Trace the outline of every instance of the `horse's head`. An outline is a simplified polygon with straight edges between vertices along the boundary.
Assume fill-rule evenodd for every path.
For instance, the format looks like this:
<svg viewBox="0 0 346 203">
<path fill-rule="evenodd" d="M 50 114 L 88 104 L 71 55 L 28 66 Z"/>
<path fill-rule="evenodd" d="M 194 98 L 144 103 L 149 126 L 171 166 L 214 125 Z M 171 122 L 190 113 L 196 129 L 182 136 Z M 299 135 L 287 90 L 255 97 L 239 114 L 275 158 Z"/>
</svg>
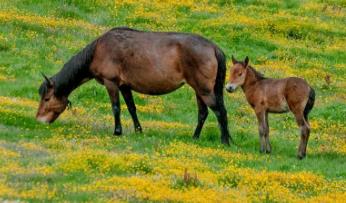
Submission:
<svg viewBox="0 0 346 203">
<path fill-rule="evenodd" d="M 66 108 L 69 103 L 69 102 L 66 96 L 56 96 L 55 91 L 55 85 L 54 81 L 53 81 L 43 74 L 42 74 L 45 79 L 45 80 L 41 85 L 39 89 L 39 93 L 41 97 L 41 99 L 38 110 L 36 115 L 36 119 L 41 122 L 46 123 L 51 123 L 55 121 L 59 116 Z"/>
<path fill-rule="evenodd" d="M 247 56 L 244 60 L 245 61 L 238 61 L 232 56 L 232 61 L 233 65 L 230 70 L 230 74 L 228 83 L 226 85 L 226 90 L 229 92 L 234 92 L 238 86 L 242 86 L 244 84 L 248 68 L 247 69 L 248 65 L 249 59 Z"/>
</svg>

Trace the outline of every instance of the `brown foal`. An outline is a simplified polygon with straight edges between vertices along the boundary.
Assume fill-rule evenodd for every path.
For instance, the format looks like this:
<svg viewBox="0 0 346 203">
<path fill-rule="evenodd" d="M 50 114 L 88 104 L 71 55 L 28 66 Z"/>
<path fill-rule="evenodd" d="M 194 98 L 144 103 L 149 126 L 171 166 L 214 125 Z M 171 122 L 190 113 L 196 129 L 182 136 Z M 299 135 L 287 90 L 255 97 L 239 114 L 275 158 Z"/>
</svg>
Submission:
<svg viewBox="0 0 346 203">
<path fill-rule="evenodd" d="M 225 88 L 229 92 L 234 92 L 239 85 L 244 92 L 247 100 L 254 110 L 258 120 L 258 124 L 260 140 L 260 151 L 263 153 L 271 153 L 271 147 L 269 139 L 268 113 L 284 113 L 290 111 L 294 114 L 297 123 L 300 128 L 301 134 L 301 139 L 297 155 L 299 159 L 303 159 L 306 155 L 306 150 L 310 132 L 310 126 L 308 120 L 308 115 L 314 104 L 315 96 L 315 92 L 303 78 L 292 77 L 281 79 L 276 79 L 266 78 L 249 65 L 249 60 L 247 56 L 244 61 L 237 61 L 232 55 L 232 60 L 233 66 L 231 70 L 228 83 Z"/>
</svg>

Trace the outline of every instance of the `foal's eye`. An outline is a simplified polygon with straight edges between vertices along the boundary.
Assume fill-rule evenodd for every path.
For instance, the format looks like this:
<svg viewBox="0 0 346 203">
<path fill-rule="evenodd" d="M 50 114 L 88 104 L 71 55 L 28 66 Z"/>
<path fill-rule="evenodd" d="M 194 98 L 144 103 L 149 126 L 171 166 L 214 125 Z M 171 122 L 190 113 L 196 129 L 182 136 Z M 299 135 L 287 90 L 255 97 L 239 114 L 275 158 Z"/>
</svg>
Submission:
<svg viewBox="0 0 346 203">
<path fill-rule="evenodd" d="M 242 74 L 243 73 L 239 73 L 238 76 L 241 76 Z"/>
<path fill-rule="evenodd" d="M 46 102 L 50 100 L 50 98 L 45 98 L 44 101 L 46 101 Z"/>
</svg>

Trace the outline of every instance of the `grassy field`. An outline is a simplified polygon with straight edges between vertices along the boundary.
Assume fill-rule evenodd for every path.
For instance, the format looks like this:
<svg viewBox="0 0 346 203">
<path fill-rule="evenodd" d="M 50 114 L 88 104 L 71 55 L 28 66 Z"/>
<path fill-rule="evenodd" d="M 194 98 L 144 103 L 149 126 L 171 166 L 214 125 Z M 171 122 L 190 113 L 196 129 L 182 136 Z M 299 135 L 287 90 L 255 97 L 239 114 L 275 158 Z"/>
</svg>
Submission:
<svg viewBox="0 0 346 203">
<path fill-rule="evenodd" d="M 280 1 L 262 0 L 168 1 L 150 0 L 127 1 L 75 0 L 2 0 L 0 4 L 0 201 L 15 200 L 32 202 L 41 201 L 82 201 L 99 202 L 114 201 L 139 202 L 171 201 L 212 202 L 344 202 L 346 197 L 346 1 L 338 0 L 302 1 L 298 0 Z M 50 76 L 56 73 L 70 57 L 102 33 L 115 26 L 127 26 L 143 30 L 191 32 L 200 34 L 215 42 L 223 49 L 229 59 L 232 54 L 239 58 L 249 55 L 251 63 L 268 77 L 279 77 L 296 76 L 305 78 L 316 90 L 316 104 L 310 115 L 312 130 L 306 159 L 301 161 L 296 159 L 299 131 L 291 114 L 270 115 L 270 134 L 273 150 L 271 155 L 260 155 L 256 118 L 241 91 L 224 96 L 229 118 L 229 127 L 236 144 L 229 147 L 222 146 L 215 116 L 211 113 L 198 141 L 191 139 L 197 120 L 197 107 L 193 92 L 187 85 L 168 95 L 157 97 L 134 94 L 139 118 L 144 129 L 144 134 L 135 134 L 129 114 L 122 100 L 122 116 L 124 137 L 113 137 L 113 119 L 109 99 L 105 89 L 94 81 L 85 84 L 70 96 L 74 109 L 66 111 L 53 125 L 44 125 L 36 122 L 35 117 L 39 99 L 38 88 L 43 79 L 39 72 L 43 72 Z"/>
</svg>

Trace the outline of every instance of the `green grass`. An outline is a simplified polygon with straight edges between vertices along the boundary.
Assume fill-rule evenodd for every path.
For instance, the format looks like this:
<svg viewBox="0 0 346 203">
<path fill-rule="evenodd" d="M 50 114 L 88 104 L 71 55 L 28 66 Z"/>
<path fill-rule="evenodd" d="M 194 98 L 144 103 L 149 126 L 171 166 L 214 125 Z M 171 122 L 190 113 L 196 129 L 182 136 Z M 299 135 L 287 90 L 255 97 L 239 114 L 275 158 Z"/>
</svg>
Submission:
<svg viewBox="0 0 346 203">
<path fill-rule="evenodd" d="M 201 161 L 212 173 L 218 174 L 233 163 L 240 168 L 277 172 L 298 173 L 303 171 L 318 175 L 332 182 L 346 180 L 346 116 L 346 52 L 345 3 L 341 1 L 262 1 L 258 0 L 238 1 L 211 1 L 207 3 L 183 4 L 179 6 L 155 3 L 116 3 L 112 1 L 86 1 L 73 0 L 55 1 L 33 0 L 4 0 L 0 6 L 0 200 L 47 201 L 104 201 L 108 199 L 121 199 L 127 201 L 155 201 L 139 196 L 129 196 L 120 192 L 84 191 L 80 189 L 99 180 L 114 177 L 155 177 L 155 162 L 168 151 L 168 147 L 177 143 L 183 143 L 201 149 L 223 150 L 227 153 L 248 155 L 256 158 L 227 160 L 216 156 L 194 156 L 187 154 L 170 154 L 177 160 Z M 110 28 L 124 25 L 143 30 L 192 32 L 200 34 L 213 41 L 224 50 L 228 58 L 233 54 L 239 58 L 250 56 L 250 62 L 269 77 L 281 77 L 296 76 L 306 78 L 316 91 L 316 104 L 310 115 L 313 127 L 308 146 L 307 159 L 300 161 L 296 159 L 296 151 L 299 139 L 299 131 L 291 114 L 270 115 L 270 136 L 273 150 L 271 155 L 260 155 L 256 119 L 245 99 L 243 93 L 239 91 L 231 95 L 226 93 L 225 101 L 229 119 L 229 128 L 236 145 L 226 147 L 220 144 L 220 137 L 215 117 L 211 111 L 198 141 L 191 139 L 197 120 L 197 108 L 193 90 L 188 85 L 170 94 L 158 97 L 143 97 L 135 92 L 135 104 L 142 106 L 159 106 L 162 112 L 139 111 L 138 115 L 144 129 L 144 134 L 135 134 L 130 116 L 126 109 L 122 109 L 123 137 L 112 137 L 113 127 L 112 114 L 108 96 L 104 88 L 94 81 L 89 82 L 73 92 L 70 97 L 76 112 L 68 112 L 49 127 L 35 121 L 36 108 L 34 101 L 39 101 L 38 88 L 43 79 L 39 72 L 54 75 L 69 58 L 91 41 Z M 85 171 L 65 171 L 59 167 L 64 166 L 74 153 L 83 151 L 100 152 L 107 160 L 108 154 L 140 154 L 143 162 L 136 162 L 124 169 L 115 166 L 105 172 L 100 164 L 92 158 Z M 48 25 L 30 16 L 49 17 L 52 21 L 77 22 L 71 25 L 60 24 L 56 26 Z M 175 191 L 187 183 L 180 177 L 170 176 Z M 207 186 L 197 181 L 191 188 L 218 188 L 222 185 Z M 15 156 L 2 152 L 1 148 L 20 154 Z M 201 173 L 199 168 L 192 164 L 189 170 Z M 39 172 L 40 167 L 52 169 L 50 173 Z M 165 127 L 165 123 L 171 125 L 178 123 L 178 127 Z M 4 185 L 16 192 L 5 192 Z M 330 85 L 325 80 L 325 76 L 331 76 Z M 52 197 L 44 191 L 55 191 Z M 7 102 L 6 98 L 17 98 L 17 102 L 13 100 Z M 94 29 L 80 23 L 95 25 Z M 27 148 L 26 144 L 35 145 L 33 149 Z M 308 193 L 302 194 L 308 197 L 315 196 Z"/>
</svg>

